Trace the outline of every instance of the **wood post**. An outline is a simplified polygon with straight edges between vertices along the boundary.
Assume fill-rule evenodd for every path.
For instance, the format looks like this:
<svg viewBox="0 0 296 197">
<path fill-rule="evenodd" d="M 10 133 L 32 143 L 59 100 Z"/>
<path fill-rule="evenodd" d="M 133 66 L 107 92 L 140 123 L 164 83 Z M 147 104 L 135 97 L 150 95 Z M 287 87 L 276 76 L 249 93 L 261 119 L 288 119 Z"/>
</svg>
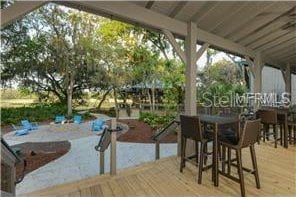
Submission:
<svg viewBox="0 0 296 197">
<path fill-rule="evenodd" d="M 176 51 L 180 58 L 186 66 L 185 76 L 185 113 L 188 115 L 196 115 L 197 111 L 196 110 L 196 82 L 197 65 L 196 63 L 209 46 L 211 44 L 204 43 L 200 49 L 196 52 L 197 46 L 196 48 L 197 42 L 197 28 L 195 23 L 189 22 L 187 25 L 187 34 L 185 38 L 185 51 L 183 51 L 176 41 L 172 33 L 168 30 L 164 29 L 162 30 L 164 34 L 167 38 L 171 44 L 174 50 Z M 178 151 L 177 155 L 180 156 L 180 132 L 178 135 Z M 193 145 L 194 145 L 191 141 L 187 144 L 190 148 L 187 150 L 193 150 Z"/>
<path fill-rule="evenodd" d="M 160 145 L 159 141 L 156 141 L 155 144 L 155 160 L 159 160 L 160 158 Z"/>
<path fill-rule="evenodd" d="M 100 152 L 99 155 L 100 153 L 100 174 L 104 174 L 105 172 L 105 157 L 103 156 L 105 156 L 104 152 Z"/>
<path fill-rule="evenodd" d="M 247 56 L 245 56 L 245 58 L 249 65 L 250 70 L 252 75 L 250 75 L 251 78 L 250 91 L 255 94 L 255 102 L 253 103 L 254 107 L 254 110 L 257 110 L 260 106 L 260 99 L 259 97 L 262 92 L 262 71 L 264 64 L 262 61 L 261 53 L 257 52 L 253 61 Z"/>
<path fill-rule="evenodd" d="M 110 159 L 110 175 L 116 175 L 116 144 L 117 136 L 117 132 L 115 131 L 117 123 L 116 124 L 116 119 L 111 119 L 111 142 Z"/>
<path fill-rule="evenodd" d="M 187 35 L 185 39 L 185 46 L 186 62 L 186 66 L 185 77 L 186 75 L 185 84 L 185 113 L 188 115 L 196 115 L 196 75 L 197 71 L 196 58 L 195 59 L 196 54 L 197 34 L 197 28 L 195 24 L 191 22 L 189 22 L 187 26 Z"/>
<path fill-rule="evenodd" d="M 285 81 L 284 79 L 285 83 L 285 92 L 290 94 L 290 99 L 291 97 L 291 68 L 290 64 L 287 64 L 286 68 L 285 77 Z"/>
<path fill-rule="evenodd" d="M 187 25 L 187 35 L 185 38 L 185 48 L 186 60 L 185 81 L 185 114 L 188 115 L 196 115 L 197 113 L 197 107 L 196 109 L 197 103 L 196 99 L 197 89 L 196 85 L 197 81 L 196 79 L 197 77 L 196 52 L 197 48 L 196 46 L 197 44 L 197 28 L 195 23 L 189 22 Z M 186 156 L 191 155 L 195 152 L 195 145 L 194 141 L 188 139 L 187 144 L 186 152 L 185 154 Z"/>
<path fill-rule="evenodd" d="M 260 53 L 256 53 L 256 55 L 254 61 L 254 71 L 255 75 L 254 84 L 254 92 L 257 93 L 261 93 L 262 89 L 262 73 L 263 65 L 261 55 Z"/>
</svg>

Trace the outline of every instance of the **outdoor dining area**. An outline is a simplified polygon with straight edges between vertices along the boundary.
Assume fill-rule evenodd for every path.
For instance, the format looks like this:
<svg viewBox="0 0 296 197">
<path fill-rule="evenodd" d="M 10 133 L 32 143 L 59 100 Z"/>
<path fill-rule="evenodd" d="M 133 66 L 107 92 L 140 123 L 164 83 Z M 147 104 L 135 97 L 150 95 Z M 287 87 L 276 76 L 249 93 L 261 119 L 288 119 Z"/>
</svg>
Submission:
<svg viewBox="0 0 296 197">
<path fill-rule="evenodd" d="M 257 160 L 255 150 L 255 144 L 259 144 L 258 149 L 260 149 L 260 143 L 270 143 L 274 144 L 274 148 L 278 147 L 278 141 L 283 148 L 288 148 L 289 144 L 296 145 L 296 110 L 292 108 L 263 107 L 254 112 L 246 112 L 238 114 L 237 109 L 225 108 L 217 114 L 207 114 L 201 113 L 196 116 L 180 115 L 181 137 L 181 153 L 180 172 L 183 172 L 187 160 L 198 167 L 198 171 L 197 180 L 198 184 L 202 184 L 202 175 L 204 170 L 212 169 L 212 180 L 215 187 L 219 186 L 219 174 L 240 184 L 241 196 L 246 196 L 244 180 L 244 171 L 253 175 L 256 184 L 256 188 L 260 189 L 260 173 L 258 170 Z M 242 149 L 249 149 L 252 162 L 252 169 L 244 168 L 242 160 L 247 156 L 242 154 Z M 194 154 L 186 157 L 186 145 L 187 139 L 194 140 Z M 236 177 L 232 175 L 232 167 L 238 168 Z M 208 165 L 207 159 L 210 154 L 212 157 L 212 163 Z M 213 148 L 210 152 L 208 150 L 208 143 Z M 233 156 L 232 151 L 236 151 Z"/>
<path fill-rule="evenodd" d="M 56 1 L 61 5 L 129 23 L 161 33 L 171 43 L 171 49 L 185 66 L 184 99 L 184 110 L 176 119 L 179 125 L 178 136 L 178 153 L 172 157 L 164 158 L 122 170 L 112 177 L 107 174 L 99 175 L 73 182 L 59 185 L 26 194 L 23 196 L 102 196 L 106 197 L 137 196 L 243 196 L 296 196 L 295 174 L 296 170 L 296 113 L 295 104 L 263 106 L 260 102 L 251 103 L 251 109 L 241 110 L 234 107 L 223 107 L 218 109 L 197 107 L 198 83 L 197 77 L 198 61 L 209 47 L 238 57 L 247 62 L 247 73 L 250 78 L 250 87 L 248 91 L 254 94 L 272 93 L 267 91 L 262 87 L 274 80 L 270 76 L 263 78 L 263 67 L 272 67 L 281 73 L 281 80 L 284 87 L 282 91 L 293 97 L 294 101 L 292 76 L 296 75 L 295 32 L 295 17 L 296 3 L 292 1 L 266 1 L 258 2 L 248 1 L 244 2 L 228 1 L 138 1 L 134 2 L 76 1 Z M 46 3 L 37 1 L 24 5 L 20 1 L 4 10 L 1 22 L 2 27 L 9 24 L 19 18 Z M 184 46 L 179 44 L 180 40 L 184 41 Z"/>
</svg>

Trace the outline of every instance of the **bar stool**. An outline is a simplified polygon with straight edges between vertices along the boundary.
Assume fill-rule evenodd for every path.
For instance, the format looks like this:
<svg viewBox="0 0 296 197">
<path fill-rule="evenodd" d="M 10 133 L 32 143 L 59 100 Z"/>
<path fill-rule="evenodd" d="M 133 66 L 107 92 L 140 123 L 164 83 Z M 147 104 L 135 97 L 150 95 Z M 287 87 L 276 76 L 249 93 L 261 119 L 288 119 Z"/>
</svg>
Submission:
<svg viewBox="0 0 296 197">
<path fill-rule="evenodd" d="M 289 137 L 289 139 L 291 145 L 293 141 L 293 144 L 296 144 L 296 114 L 291 114 L 291 115 L 288 120 Z"/>
<path fill-rule="evenodd" d="M 277 125 L 284 126 L 284 122 L 280 121 L 279 122 L 277 116 L 278 118 L 277 111 L 275 110 L 259 110 L 255 113 L 257 114 L 257 118 L 260 118 L 263 125 L 263 132 L 262 139 L 263 137 L 263 142 L 265 142 L 265 140 L 269 140 L 269 136 L 272 135 L 274 136 L 275 144 L 275 148 L 277 148 L 277 144 L 278 140 L 280 140 L 281 146 L 283 142 L 282 133 L 282 129 L 280 130 L 280 134 L 281 138 L 279 139 L 278 138 L 278 134 Z M 271 134 L 269 130 L 269 129 L 272 124 L 273 128 L 273 132 Z"/>
<path fill-rule="evenodd" d="M 201 125 L 200 119 L 196 116 L 192 116 L 180 115 L 181 129 L 181 155 L 180 172 L 182 173 L 185 166 L 185 162 L 188 161 L 194 164 L 194 165 L 198 165 L 198 184 L 202 184 L 202 171 L 209 168 L 211 166 L 208 166 L 204 167 L 204 159 L 208 153 L 206 153 L 207 145 L 208 142 L 212 141 L 212 138 L 208 133 L 206 137 L 206 135 L 203 131 Z M 185 157 L 187 139 L 192 139 L 195 143 L 195 155 Z M 195 158 L 196 162 L 191 161 Z M 199 148 L 199 142 L 200 144 L 200 151 Z"/>
<path fill-rule="evenodd" d="M 245 189 L 243 171 L 244 170 L 254 175 L 255 176 L 256 186 L 260 190 L 260 184 L 258 171 L 256 158 L 254 145 L 257 141 L 260 130 L 260 119 L 255 120 L 246 120 L 246 121 L 242 130 L 240 133 L 240 137 L 238 138 L 232 136 L 228 136 L 220 139 L 220 144 L 228 149 L 228 158 L 221 163 L 227 163 L 227 173 L 224 172 L 224 170 L 218 172 L 221 174 L 240 184 L 241 194 L 242 197 L 245 197 Z M 252 160 L 253 169 L 248 169 L 242 166 L 242 149 L 250 147 L 250 151 Z M 231 175 L 231 165 L 237 167 L 239 178 L 235 177 Z M 236 150 L 236 156 L 235 160 L 231 159 L 231 150 Z M 233 161 L 237 161 L 237 164 L 234 164 Z"/>
</svg>

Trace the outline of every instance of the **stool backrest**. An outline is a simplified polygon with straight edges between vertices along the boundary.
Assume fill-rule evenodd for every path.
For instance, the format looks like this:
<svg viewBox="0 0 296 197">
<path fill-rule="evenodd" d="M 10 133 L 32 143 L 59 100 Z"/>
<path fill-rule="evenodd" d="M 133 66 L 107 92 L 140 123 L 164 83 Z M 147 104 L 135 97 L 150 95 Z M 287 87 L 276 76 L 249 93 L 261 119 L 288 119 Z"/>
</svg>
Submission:
<svg viewBox="0 0 296 197">
<path fill-rule="evenodd" d="M 277 112 L 274 110 L 258 110 L 256 113 L 256 117 L 261 119 L 261 122 L 264 124 L 277 124 Z"/>
<path fill-rule="evenodd" d="M 260 119 L 255 119 L 257 120 L 246 120 L 246 121 L 243 128 L 242 132 L 239 134 L 241 134 L 239 144 L 242 148 L 247 147 L 254 144 L 258 141 L 258 137 L 260 133 L 261 121 Z"/>
<path fill-rule="evenodd" d="M 201 125 L 200 120 L 198 116 L 194 116 L 180 115 L 181 131 L 181 135 L 187 138 L 190 138 L 194 140 L 201 141 L 203 138 L 201 127 Z"/>
</svg>

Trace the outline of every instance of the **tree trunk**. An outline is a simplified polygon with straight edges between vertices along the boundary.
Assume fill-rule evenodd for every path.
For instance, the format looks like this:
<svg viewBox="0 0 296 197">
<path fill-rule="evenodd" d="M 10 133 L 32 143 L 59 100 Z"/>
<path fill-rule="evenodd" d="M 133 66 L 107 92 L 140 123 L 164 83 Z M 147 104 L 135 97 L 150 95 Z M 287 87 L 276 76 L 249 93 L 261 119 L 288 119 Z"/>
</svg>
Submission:
<svg viewBox="0 0 296 197">
<path fill-rule="evenodd" d="M 155 109 L 155 82 L 153 79 L 151 89 L 152 104 L 152 110 L 154 113 Z"/>
<path fill-rule="evenodd" d="M 72 116 L 72 103 L 73 93 L 74 81 L 74 77 L 73 73 L 69 73 L 69 81 L 67 91 L 67 115 L 68 117 Z"/>
<path fill-rule="evenodd" d="M 100 110 L 102 105 L 105 100 L 107 96 L 110 92 L 112 89 L 111 87 L 110 89 L 109 89 L 104 93 L 102 98 L 99 103 L 97 108 Z"/>
<path fill-rule="evenodd" d="M 149 100 L 150 111 L 152 111 L 152 106 L 151 97 L 150 90 L 151 89 L 147 88 L 148 102 Z"/>
<path fill-rule="evenodd" d="M 116 118 L 118 121 L 119 117 L 119 109 L 117 99 L 117 93 L 116 88 L 113 87 L 113 91 L 115 106 Z"/>
</svg>

